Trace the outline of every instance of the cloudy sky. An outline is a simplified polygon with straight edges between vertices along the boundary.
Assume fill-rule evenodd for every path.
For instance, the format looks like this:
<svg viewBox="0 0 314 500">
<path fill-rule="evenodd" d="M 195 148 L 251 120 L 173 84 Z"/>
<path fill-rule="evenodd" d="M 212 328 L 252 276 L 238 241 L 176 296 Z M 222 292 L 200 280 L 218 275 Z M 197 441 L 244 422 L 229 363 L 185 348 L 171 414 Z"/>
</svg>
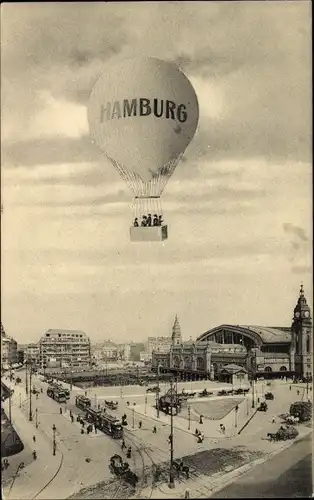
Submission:
<svg viewBox="0 0 314 500">
<path fill-rule="evenodd" d="M 93 340 L 140 341 L 150 335 L 169 335 L 174 317 L 178 313 L 184 338 L 194 337 L 221 323 L 273 325 L 290 325 L 294 306 L 302 280 L 308 300 L 312 299 L 311 68 L 310 1 L 262 2 L 214 2 L 31 4 L 2 4 L 1 26 L 2 142 L 1 195 L 4 210 L 2 216 L 2 321 L 7 333 L 21 342 L 35 341 L 49 328 L 83 329 Z M 163 194 L 163 210 L 169 229 L 169 239 L 164 243 L 133 244 L 129 240 L 131 194 L 112 167 L 104 161 L 89 137 L 86 108 L 94 82 L 116 56 L 146 55 L 176 62 L 194 85 L 200 103 L 200 120 L 197 133 Z"/>
</svg>

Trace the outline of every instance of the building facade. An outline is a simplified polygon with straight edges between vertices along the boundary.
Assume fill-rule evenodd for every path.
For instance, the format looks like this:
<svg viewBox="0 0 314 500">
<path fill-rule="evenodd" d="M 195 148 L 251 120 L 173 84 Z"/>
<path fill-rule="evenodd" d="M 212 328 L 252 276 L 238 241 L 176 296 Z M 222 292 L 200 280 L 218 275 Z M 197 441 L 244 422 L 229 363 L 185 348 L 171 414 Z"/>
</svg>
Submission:
<svg viewBox="0 0 314 500">
<path fill-rule="evenodd" d="M 245 325 L 234 325 L 224 324 L 211 329 L 200 335 L 196 341 L 183 342 L 177 316 L 173 325 L 170 349 L 154 349 L 152 357 L 152 368 L 155 372 L 159 366 L 160 373 L 170 372 L 175 374 L 182 379 L 196 380 L 206 378 L 222 380 L 232 364 L 247 371 L 250 377 L 276 378 L 284 376 L 304 378 L 311 377 L 313 368 L 313 345 L 311 312 L 304 294 L 303 286 L 301 286 L 300 293 L 293 314 L 293 321 L 291 327 L 285 327 Z"/>
<path fill-rule="evenodd" d="M 1 369 L 7 369 L 13 365 L 17 364 L 18 360 L 17 351 L 17 342 L 11 337 L 7 336 L 3 327 L 1 322 Z"/>
<path fill-rule="evenodd" d="M 89 337 L 84 332 L 75 330 L 67 330 L 49 329 L 39 341 L 40 361 L 40 365 L 44 368 L 48 367 L 51 363 L 57 366 L 77 366 L 84 365 L 86 366 L 91 364 L 91 345 Z"/>
<path fill-rule="evenodd" d="M 159 373 L 172 373 L 181 380 L 195 380 L 210 379 L 212 380 L 219 375 L 217 367 L 232 363 L 236 364 L 246 370 L 246 364 L 247 352 L 245 347 L 241 345 L 231 345 L 227 344 L 223 345 L 215 342 L 194 342 L 191 340 L 183 343 L 181 332 L 181 328 L 178 319 L 176 315 L 172 330 L 171 341 L 173 342 L 168 350 L 166 346 L 153 351 L 152 360 L 152 370 L 155 371 L 159 370 Z"/>
<path fill-rule="evenodd" d="M 154 350 L 158 350 L 159 349 L 163 350 L 165 349 L 169 350 L 172 344 L 172 340 L 170 336 L 168 337 L 149 337 L 146 346 L 146 351 L 147 355 L 145 359 L 152 360 L 152 354 Z"/>
<path fill-rule="evenodd" d="M 207 331 L 197 338 L 200 342 L 215 342 L 225 345 L 243 345 L 247 351 L 247 367 L 251 375 L 257 377 L 271 378 L 281 376 L 297 377 L 304 378 L 312 376 L 313 360 L 312 323 L 310 308 L 307 303 L 302 284 L 294 311 L 293 320 L 291 327 L 262 326 L 250 325 L 232 325 L 224 324 Z M 214 370 L 217 374 L 221 368 L 221 364 L 214 366 Z"/>
</svg>

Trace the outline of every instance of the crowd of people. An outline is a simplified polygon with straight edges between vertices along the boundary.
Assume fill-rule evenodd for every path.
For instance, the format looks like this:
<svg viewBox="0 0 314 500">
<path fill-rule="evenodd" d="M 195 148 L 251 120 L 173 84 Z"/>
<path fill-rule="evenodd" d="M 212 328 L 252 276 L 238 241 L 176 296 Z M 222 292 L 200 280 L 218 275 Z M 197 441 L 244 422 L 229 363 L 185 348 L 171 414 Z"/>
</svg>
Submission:
<svg viewBox="0 0 314 500">
<path fill-rule="evenodd" d="M 145 215 L 142 216 L 142 219 L 140 223 L 137 217 L 135 218 L 133 223 L 134 227 L 139 227 L 139 225 L 142 227 L 149 227 L 154 226 L 154 227 L 158 226 L 162 226 L 163 220 L 161 215 L 154 214 L 153 216 L 149 213 L 147 216 Z"/>
</svg>

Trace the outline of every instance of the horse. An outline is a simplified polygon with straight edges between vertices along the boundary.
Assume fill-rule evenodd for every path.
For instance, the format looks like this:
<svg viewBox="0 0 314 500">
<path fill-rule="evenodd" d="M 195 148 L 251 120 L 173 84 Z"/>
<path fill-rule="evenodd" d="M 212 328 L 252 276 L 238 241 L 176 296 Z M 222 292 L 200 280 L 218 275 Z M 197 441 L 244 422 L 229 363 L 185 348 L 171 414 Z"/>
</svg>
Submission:
<svg viewBox="0 0 314 500">
<path fill-rule="evenodd" d="M 268 437 L 270 441 L 277 441 L 278 439 L 277 433 L 268 433 L 267 436 Z"/>
</svg>

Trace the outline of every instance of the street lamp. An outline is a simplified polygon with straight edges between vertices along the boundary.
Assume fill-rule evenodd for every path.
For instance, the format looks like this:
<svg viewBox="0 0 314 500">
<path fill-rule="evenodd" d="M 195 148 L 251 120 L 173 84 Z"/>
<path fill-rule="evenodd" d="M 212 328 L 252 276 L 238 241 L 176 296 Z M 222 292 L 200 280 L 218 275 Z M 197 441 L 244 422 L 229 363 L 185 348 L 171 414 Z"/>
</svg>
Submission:
<svg viewBox="0 0 314 500">
<path fill-rule="evenodd" d="M 235 410 L 235 428 L 237 428 L 237 421 L 238 409 L 239 409 L 238 405 L 236 405 Z"/>
<path fill-rule="evenodd" d="M 54 423 L 52 427 L 53 433 L 53 454 L 55 457 L 56 453 L 56 427 Z"/>
<path fill-rule="evenodd" d="M 147 412 L 147 394 L 145 394 L 145 415 Z"/>
<path fill-rule="evenodd" d="M 174 448 L 173 447 L 173 391 L 173 380 L 172 378 L 170 383 L 171 399 L 171 416 L 170 414 L 171 419 L 171 423 L 170 442 L 170 462 L 169 481 L 169 485 L 168 483 L 169 488 L 173 489 L 175 486 L 174 480 L 173 459 Z"/>
<path fill-rule="evenodd" d="M 190 430 L 191 418 L 191 408 L 189 404 L 188 409 L 188 430 Z"/>
<path fill-rule="evenodd" d="M 132 414 L 133 420 L 132 425 L 133 423 L 133 430 L 135 427 L 135 411 L 133 407 Z"/>
<path fill-rule="evenodd" d="M 32 389 L 31 385 L 32 381 L 32 365 L 30 361 L 30 368 L 29 372 L 30 376 L 29 383 L 29 395 L 30 393 L 29 402 L 29 421 L 31 421 L 33 420 L 32 409 Z"/>
<path fill-rule="evenodd" d="M 36 407 L 35 413 L 36 427 L 37 429 L 38 427 L 38 410 Z"/>
<path fill-rule="evenodd" d="M 157 369 L 157 383 L 156 400 L 156 406 L 157 414 L 157 418 L 159 418 L 159 372 L 160 366 L 158 362 Z"/>
<path fill-rule="evenodd" d="M 251 365 L 252 371 L 252 408 L 255 408 L 255 371 L 256 355 L 256 351 L 255 354 L 255 359 L 252 355 L 252 367 Z"/>
</svg>

